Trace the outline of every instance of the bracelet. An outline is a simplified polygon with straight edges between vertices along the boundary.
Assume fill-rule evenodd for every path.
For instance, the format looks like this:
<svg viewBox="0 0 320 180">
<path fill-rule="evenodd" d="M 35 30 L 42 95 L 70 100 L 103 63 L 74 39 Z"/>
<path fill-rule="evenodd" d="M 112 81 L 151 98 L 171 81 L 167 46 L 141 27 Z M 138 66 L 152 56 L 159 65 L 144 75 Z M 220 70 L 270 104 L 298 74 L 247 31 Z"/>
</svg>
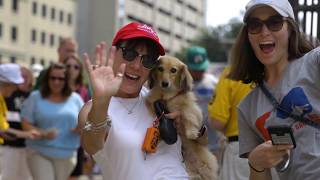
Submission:
<svg viewBox="0 0 320 180">
<path fill-rule="evenodd" d="M 261 173 L 265 171 L 265 167 L 263 170 L 258 170 L 251 165 L 248 159 L 248 164 L 250 168 L 256 172 Z"/>
<path fill-rule="evenodd" d="M 90 120 L 88 120 L 86 121 L 84 126 L 82 130 L 87 131 L 96 131 L 94 132 L 98 131 L 103 130 L 107 127 L 109 127 L 110 129 L 112 121 L 111 120 L 108 115 L 107 117 L 106 115 L 106 119 L 104 121 L 96 123 L 90 122 Z"/>
</svg>

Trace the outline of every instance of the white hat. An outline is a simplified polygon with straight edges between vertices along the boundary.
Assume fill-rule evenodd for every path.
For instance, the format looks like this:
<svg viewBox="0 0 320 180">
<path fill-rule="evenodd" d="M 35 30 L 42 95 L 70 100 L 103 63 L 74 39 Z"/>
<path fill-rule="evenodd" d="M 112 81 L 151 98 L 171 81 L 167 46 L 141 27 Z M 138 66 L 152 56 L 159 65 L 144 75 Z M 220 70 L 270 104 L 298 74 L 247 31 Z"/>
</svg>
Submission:
<svg viewBox="0 0 320 180">
<path fill-rule="evenodd" d="M 37 78 L 38 77 L 40 73 L 44 68 L 41 64 L 32 64 L 30 68 L 32 72 L 34 77 Z"/>
<path fill-rule="evenodd" d="M 293 19 L 293 20 L 295 19 L 293 9 L 291 5 L 288 1 L 289 0 L 251 0 L 246 6 L 246 11 L 244 15 L 243 21 L 245 22 L 250 14 L 255 8 L 263 6 L 270 6 L 282 16 L 285 17 L 289 17 Z"/>
<path fill-rule="evenodd" d="M 10 64 L 10 63 L 8 64 L 0 64 L 0 82 L 4 82 L 16 84 L 20 84 L 24 82 L 24 80 L 21 74 L 21 69 L 19 65 L 15 64 Z"/>
</svg>

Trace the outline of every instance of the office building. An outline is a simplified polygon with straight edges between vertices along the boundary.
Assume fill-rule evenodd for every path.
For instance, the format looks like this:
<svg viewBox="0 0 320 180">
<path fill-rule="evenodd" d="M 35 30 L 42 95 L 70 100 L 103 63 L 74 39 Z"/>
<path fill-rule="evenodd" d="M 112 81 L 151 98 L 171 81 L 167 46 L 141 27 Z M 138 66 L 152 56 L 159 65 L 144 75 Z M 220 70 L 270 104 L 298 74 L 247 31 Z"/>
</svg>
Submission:
<svg viewBox="0 0 320 180">
<path fill-rule="evenodd" d="M 57 62 L 57 48 L 62 37 L 70 37 L 75 38 L 76 24 L 76 8 L 77 0 L 0 0 L 0 59 L 1 63 L 10 62 L 28 65 L 38 63 L 46 66 L 51 62 Z"/>
</svg>

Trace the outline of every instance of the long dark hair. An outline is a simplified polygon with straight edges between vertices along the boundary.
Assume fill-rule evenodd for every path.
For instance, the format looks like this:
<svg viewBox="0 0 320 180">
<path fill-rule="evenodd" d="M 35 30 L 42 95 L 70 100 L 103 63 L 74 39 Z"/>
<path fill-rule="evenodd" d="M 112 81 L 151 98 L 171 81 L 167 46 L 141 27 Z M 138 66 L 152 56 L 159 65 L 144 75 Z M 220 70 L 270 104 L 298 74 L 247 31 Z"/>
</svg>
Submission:
<svg viewBox="0 0 320 180">
<path fill-rule="evenodd" d="M 77 64 L 78 64 L 80 69 L 79 70 L 79 74 L 77 78 L 76 77 L 76 81 L 75 84 L 81 86 L 83 86 L 84 82 L 83 81 L 83 66 L 79 58 L 80 57 L 78 57 L 75 55 L 70 55 L 72 56 L 67 56 L 69 57 L 65 58 L 63 62 L 66 64 L 69 59 L 73 59 L 76 60 Z"/>
<path fill-rule="evenodd" d="M 55 69 L 62 70 L 64 70 L 65 77 L 65 81 L 64 86 L 62 92 L 62 96 L 64 97 L 68 97 L 71 95 L 72 91 L 68 83 L 68 79 L 69 79 L 68 75 L 67 70 L 64 64 L 58 63 L 52 63 L 49 68 L 46 70 L 45 71 L 43 79 L 42 79 L 40 91 L 42 97 L 45 98 L 49 97 L 51 95 L 51 91 L 49 85 L 49 80 L 51 72 Z"/>
<path fill-rule="evenodd" d="M 229 74 L 227 77 L 234 80 L 240 80 L 247 84 L 252 82 L 257 85 L 262 83 L 265 77 L 265 69 L 263 64 L 259 61 L 254 52 L 250 44 L 248 36 L 247 27 L 243 25 L 236 39 L 236 41 L 232 48 L 230 57 L 231 63 L 231 69 Z M 291 18 L 287 18 L 286 22 L 287 22 L 290 33 L 288 45 L 288 60 L 291 61 L 301 57 L 308 52 L 314 48 L 311 43 L 307 40 L 306 36 L 301 32 L 297 23 Z"/>
</svg>

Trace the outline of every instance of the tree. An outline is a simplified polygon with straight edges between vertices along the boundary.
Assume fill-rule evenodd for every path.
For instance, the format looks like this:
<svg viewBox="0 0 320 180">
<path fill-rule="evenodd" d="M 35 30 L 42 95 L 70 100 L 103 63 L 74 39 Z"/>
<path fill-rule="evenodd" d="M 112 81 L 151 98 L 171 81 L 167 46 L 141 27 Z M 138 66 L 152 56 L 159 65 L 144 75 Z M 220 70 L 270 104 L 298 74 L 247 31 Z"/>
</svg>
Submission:
<svg viewBox="0 0 320 180">
<path fill-rule="evenodd" d="M 204 47 L 207 50 L 208 56 L 211 62 L 227 62 L 228 54 L 230 46 L 229 41 L 233 42 L 236 37 L 242 25 L 242 23 L 236 18 L 230 20 L 228 24 L 223 25 L 216 27 L 206 27 L 208 28 L 202 30 L 200 36 L 194 39 L 190 46 L 197 45 Z M 176 56 L 180 59 L 184 60 L 185 58 L 187 47 L 180 49 L 180 52 L 176 53 Z"/>
</svg>

